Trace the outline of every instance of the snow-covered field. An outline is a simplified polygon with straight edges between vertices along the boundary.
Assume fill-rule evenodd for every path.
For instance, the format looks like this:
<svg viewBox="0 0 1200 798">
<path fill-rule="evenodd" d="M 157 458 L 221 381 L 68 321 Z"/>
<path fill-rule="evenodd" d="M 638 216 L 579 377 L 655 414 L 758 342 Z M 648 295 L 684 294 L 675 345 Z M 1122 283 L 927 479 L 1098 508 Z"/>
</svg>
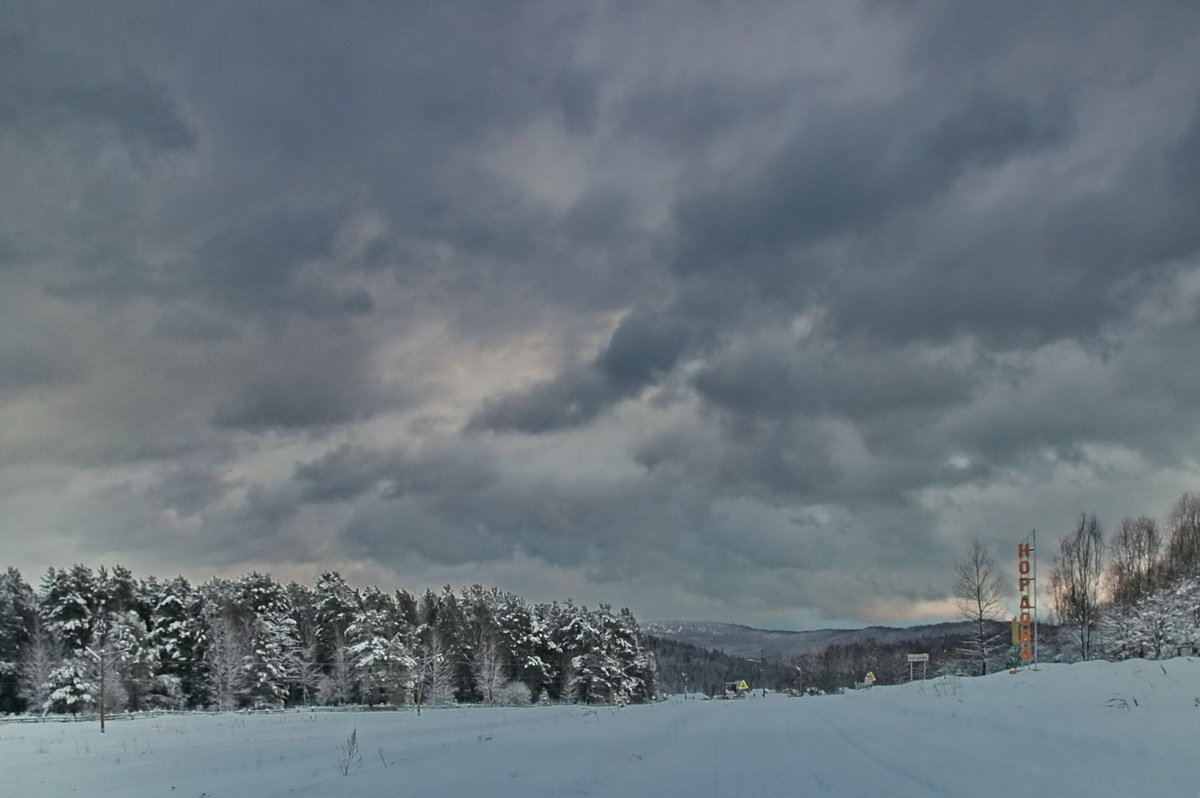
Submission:
<svg viewBox="0 0 1200 798">
<path fill-rule="evenodd" d="M 735 701 L 671 700 L 657 705 L 616 708 L 555 707 L 450 709 L 399 713 L 301 712 L 267 715 L 178 715 L 110 722 L 103 736 L 95 723 L 0 723 L 0 796 L 347 796 L 656 796 L 1013 796 L 1200 796 L 1200 660 L 1175 660 L 1042 666 L 1040 670 L 975 678 L 943 678 L 834 696 L 795 698 L 772 696 Z M 362 759 L 342 775 L 342 747 L 355 729 Z"/>
</svg>

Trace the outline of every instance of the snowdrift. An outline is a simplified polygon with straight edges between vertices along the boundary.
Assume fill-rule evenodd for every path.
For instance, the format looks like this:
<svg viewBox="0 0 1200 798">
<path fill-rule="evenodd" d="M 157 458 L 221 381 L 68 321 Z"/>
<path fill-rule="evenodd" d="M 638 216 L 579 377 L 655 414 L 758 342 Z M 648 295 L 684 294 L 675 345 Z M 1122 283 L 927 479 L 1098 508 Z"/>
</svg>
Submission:
<svg viewBox="0 0 1200 798">
<path fill-rule="evenodd" d="M 27 796 L 375 796 L 674 796 L 1010 796 L 1016 794 L 1066 796 L 1188 796 L 1200 795 L 1200 768 L 1195 753 L 1200 730 L 1200 660 L 1175 659 L 1166 661 L 1090 662 L 972 678 L 945 677 L 839 695 L 798 698 L 771 696 L 733 702 L 672 699 L 656 705 L 612 707 L 457 708 L 423 712 L 290 712 L 274 714 L 173 715 L 111 721 L 103 736 L 94 722 L 0 723 L 0 795 Z M 346 751 L 352 734 L 358 750 Z"/>
</svg>

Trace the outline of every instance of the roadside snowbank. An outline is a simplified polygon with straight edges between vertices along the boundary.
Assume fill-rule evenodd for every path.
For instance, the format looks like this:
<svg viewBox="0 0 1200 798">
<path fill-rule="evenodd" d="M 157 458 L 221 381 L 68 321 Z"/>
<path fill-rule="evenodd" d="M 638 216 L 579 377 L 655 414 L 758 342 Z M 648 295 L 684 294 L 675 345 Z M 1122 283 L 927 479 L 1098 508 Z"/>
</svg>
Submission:
<svg viewBox="0 0 1200 798">
<path fill-rule="evenodd" d="M 1197 796 L 1200 792 L 1196 747 L 1200 737 L 1200 660 L 1042 665 L 1039 670 L 977 678 L 943 678 L 834 696 L 707 701 L 674 699 L 654 706 L 604 707 L 459 708 L 415 713 L 298 712 L 263 715 L 181 715 L 110 722 L 104 736 L 93 723 L 0 724 L 0 795 L 25 796 L 345 796 L 638 796 L 1009 796 L 1015 794 L 1067 796 Z M 360 754 L 343 776 L 344 744 L 355 729 Z"/>
</svg>

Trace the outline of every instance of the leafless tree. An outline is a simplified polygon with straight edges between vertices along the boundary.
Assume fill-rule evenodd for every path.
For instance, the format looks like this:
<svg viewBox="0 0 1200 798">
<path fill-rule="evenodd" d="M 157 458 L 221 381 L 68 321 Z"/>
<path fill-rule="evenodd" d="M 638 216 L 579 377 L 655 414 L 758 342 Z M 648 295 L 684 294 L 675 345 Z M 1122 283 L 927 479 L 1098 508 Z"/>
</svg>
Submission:
<svg viewBox="0 0 1200 798">
<path fill-rule="evenodd" d="M 235 621 L 218 614 L 212 621 L 209 645 L 205 658 L 208 669 L 208 686 L 214 706 L 222 711 L 236 708 L 243 686 L 243 664 L 248 648 Z"/>
<path fill-rule="evenodd" d="M 317 699 L 320 704 L 327 705 L 339 705 L 347 703 L 351 700 L 353 688 L 352 664 L 346 646 L 340 641 L 330 652 L 329 672 L 318 679 L 317 688 Z"/>
<path fill-rule="evenodd" d="M 484 701 L 490 705 L 497 703 L 503 690 L 509 683 L 506 673 L 506 660 L 502 646 L 494 635 L 487 635 L 483 639 L 476 653 L 476 658 L 473 667 L 475 684 Z"/>
<path fill-rule="evenodd" d="M 18 686 L 18 694 L 26 703 L 28 711 L 44 712 L 48 709 L 51 689 L 49 685 L 50 675 L 63 659 L 60 647 L 50 634 L 36 621 L 34 630 L 21 662 Z"/>
<path fill-rule="evenodd" d="M 416 648 L 413 687 L 413 701 L 419 715 L 423 705 L 427 704 L 437 706 L 454 703 L 454 668 L 437 631 L 424 623 L 415 632 Z"/>
<path fill-rule="evenodd" d="M 1168 518 L 1168 527 L 1170 531 L 1170 539 L 1167 545 L 1165 561 L 1169 579 L 1193 575 L 1200 575 L 1200 495 L 1185 493 L 1174 506 Z"/>
<path fill-rule="evenodd" d="M 1109 574 L 1111 581 L 1111 597 L 1114 604 L 1122 607 L 1131 606 L 1151 593 L 1156 586 L 1156 574 L 1161 548 L 1161 539 L 1155 520 L 1146 516 L 1122 519 L 1109 544 L 1110 559 Z"/>
<path fill-rule="evenodd" d="M 1099 523 L 1096 518 L 1084 513 L 1074 531 L 1062 539 L 1050 572 L 1049 591 L 1054 608 L 1061 622 L 1073 628 L 1077 635 L 1081 659 L 1088 660 L 1092 651 L 1092 638 L 1099 616 L 1099 591 L 1103 568 L 1103 539 Z"/>
<path fill-rule="evenodd" d="M 979 675 L 985 675 L 988 671 L 989 660 L 995 656 L 1003 645 L 1002 636 L 994 630 L 993 623 L 1003 617 L 1006 598 L 1008 594 L 993 557 L 980 539 L 975 538 L 970 543 L 966 554 L 956 562 L 955 603 L 961 617 L 972 624 L 973 629 L 962 650 L 973 663 L 977 664 Z"/>
<path fill-rule="evenodd" d="M 448 655 L 446 647 L 442 644 L 440 636 L 435 632 L 431 635 L 429 648 L 425 651 L 423 676 L 425 687 L 425 701 L 431 705 L 442 705 L 454 703 L 454 669 Z"/>
</svg>

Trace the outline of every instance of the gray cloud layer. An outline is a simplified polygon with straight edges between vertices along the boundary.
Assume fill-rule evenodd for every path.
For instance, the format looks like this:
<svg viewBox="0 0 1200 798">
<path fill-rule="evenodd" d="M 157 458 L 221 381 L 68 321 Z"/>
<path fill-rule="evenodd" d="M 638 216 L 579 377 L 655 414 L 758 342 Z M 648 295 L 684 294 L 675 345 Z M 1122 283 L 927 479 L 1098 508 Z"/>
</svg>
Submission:
<svg viewBox="0 0 1200 798">
<path fill-rule="evenodd" d="M 6 559 L 32 574 L 73 561 L 119 561 L 158 575 L 262 570 L 307 581 L 328 567 L 364 582 L 416 587 L 479 580 L 543 598 L 629 603 L 642 617 L 695 616 L 786 626 L 914 618 L 943 612 L 950 563 L 976 534 L 1003 551 L 1035 526 L 1053 537 L 1085 509 L 1114 525 L 1122 515 L 1162 513 L 1200 478 L 1195 411 L 1200 395 L 1200 8 L 1172 1 L 1104 10 L 1087 3 L 840 5 L 566 4 L 112 4 L 15 2 L 0 13 L 0 532 Z"/>
</svg>

